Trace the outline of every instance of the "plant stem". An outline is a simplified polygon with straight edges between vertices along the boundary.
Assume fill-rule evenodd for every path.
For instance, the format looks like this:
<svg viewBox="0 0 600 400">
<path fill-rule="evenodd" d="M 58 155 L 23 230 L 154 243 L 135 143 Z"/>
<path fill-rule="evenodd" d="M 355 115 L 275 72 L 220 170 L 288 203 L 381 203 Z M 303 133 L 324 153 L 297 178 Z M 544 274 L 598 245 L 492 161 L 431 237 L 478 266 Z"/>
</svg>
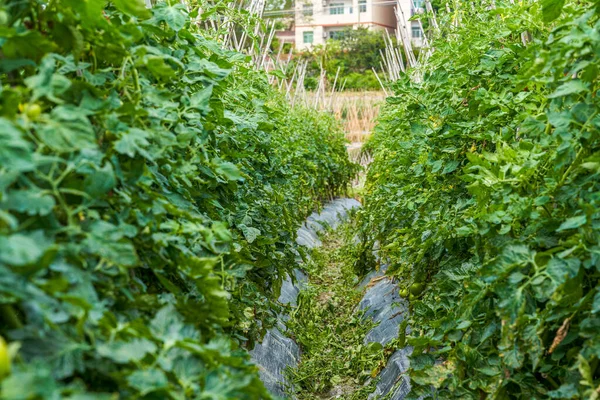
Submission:
<svg viewBox="0 0 600 400">
<path fill-rule="evenodd" d="M 18 316 L 12 305 L 8 304 L 0 305 L 0 314 L 2 318 L 9 328 L 10 329 L 19 329 L 23 327 L 23 325 Z"/>
</svg>

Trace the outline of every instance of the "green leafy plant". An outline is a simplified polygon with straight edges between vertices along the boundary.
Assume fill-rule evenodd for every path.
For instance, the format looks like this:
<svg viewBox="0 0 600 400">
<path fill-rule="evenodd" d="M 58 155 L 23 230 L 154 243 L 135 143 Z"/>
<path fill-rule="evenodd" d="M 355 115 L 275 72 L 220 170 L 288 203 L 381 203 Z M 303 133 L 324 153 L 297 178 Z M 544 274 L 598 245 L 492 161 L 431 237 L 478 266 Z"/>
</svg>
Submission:
<svg viewBox="0 0 600 400">
<path fill-rule="evenodd" d="M 294 233 L 303 218 L 323 200 L 343 191 L 356 168 L 347 161 L 343 135 L 332 118 L 286 105 L 284 98 L 270 87 L 264 73 L 255 71 L 246 56 L 222 48 L 218 38 L 222 32 L 199 30 L 197 21 L 226 16 L 246 24 L 260 23 L 247 14 L 237 14 L 224 4 L 187 4 L 159 2 L 149 11 L 141 1 L 66 0 L 62 1 L 7 0 L 0 5 L 0 316 L 0 334 L 11 343 L 12 372 L 0 381 L 0 399 L 72 399 L 141 398 L 248 399 L 269 398 L 244 348 L 252 345 L 275 320 L 277 290 L 284 275 L 295 263 Z"/>
<path fill-rule="evenodd" d="M 440 13 L 442 37 L 432 43 L 435 51 L 423 69 L 423 82 L 399 81 L 368 147 L 376 154 L 366 188 L 362 238 L 365 252 L 370 252 L 376 239 L 384 261 L 391 263 L 391 273 L 401 278 L 411 303 L 411 333 L 403 344 L 414 346 L 410 373 L 413 387 L 412 398 L 427 394 L 442 399 L 596 399 L 600 394 L 600 349 L 599 320 L 598 211 L 600 129 L 599 104 L 597 96 L 600 40 L 597 3 L 548 1 L 544 2 L 496 3 L 496 7 L 452 7 L 450 14 Z M 526 31 L 534 41 L 523 40 Z M 361 271 L 369 265 L 357 263 Z"/>
</svg>

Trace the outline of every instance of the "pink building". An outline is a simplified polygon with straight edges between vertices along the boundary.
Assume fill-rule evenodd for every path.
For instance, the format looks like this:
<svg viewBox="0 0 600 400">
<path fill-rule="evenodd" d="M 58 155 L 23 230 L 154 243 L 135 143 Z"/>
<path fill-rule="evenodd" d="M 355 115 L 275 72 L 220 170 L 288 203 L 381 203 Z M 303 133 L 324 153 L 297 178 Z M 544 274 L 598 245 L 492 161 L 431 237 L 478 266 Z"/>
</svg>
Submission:
<svg viewBox="0 0 600 400">
<path fill-rule="evenodd" d="M 413 4 L 413 0 L 401 0 L 397 3 L 393 0 L 297 0 L 295 7 L 295 38 L 296 48 L 302 50 L 317 45 L 324 44 L 327 39 L 334 39 L 339 37 L 346 28 L 362 26 L 377 30 L 387 30 L 393 35 L 398 26 L 394 10 L 395 5 L 400 4 L 407 19 L 415 12 L 415 6 L 419 7 L 421 0 Z M 413 29 L 414 22 L 407 21 L 407 34 L 415 40 L 417 46 L 420 42 L 420 29 Z"/>
</svg>

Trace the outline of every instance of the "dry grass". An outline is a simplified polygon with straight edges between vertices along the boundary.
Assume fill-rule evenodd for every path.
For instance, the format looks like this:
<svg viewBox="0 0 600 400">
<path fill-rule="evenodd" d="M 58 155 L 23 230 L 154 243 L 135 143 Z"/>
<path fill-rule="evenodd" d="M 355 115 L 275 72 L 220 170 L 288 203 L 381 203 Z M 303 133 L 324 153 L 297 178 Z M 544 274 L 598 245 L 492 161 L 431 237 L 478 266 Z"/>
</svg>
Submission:
<svg viewBox="0 0 600 400">
<path fill-rule="evenodd" d="M 345 91 L 343 92 L 335 92 L 332 99 L 331 93 L 324 94 L 324 97 L 316 101 L 314 92 L 305 92 L 303 101 L 307 104 L 311 105 L 318 104 L 319 108 L 325 108 L 332 112 L 339 121 L 341 122 L 347 138 L 352 143 L 361 143 L 365 141 L 373 130 L 381 105 L 385 100 L 385 93 L 382 91 L 365 91 L 361 92 Z"/>
<path fill-rule="evenodd" d="M 337 119 L 342 122 L 347 137 L 352 143 L 359 142 L 363 142 L 372 131 L 375 125 L 375 122 L 378 116 L 381 104 L 385 101 L 385 94 L 382 92 L 345 92 L 336 94 L 333 100 L 331 108 Z"/>
</svg>

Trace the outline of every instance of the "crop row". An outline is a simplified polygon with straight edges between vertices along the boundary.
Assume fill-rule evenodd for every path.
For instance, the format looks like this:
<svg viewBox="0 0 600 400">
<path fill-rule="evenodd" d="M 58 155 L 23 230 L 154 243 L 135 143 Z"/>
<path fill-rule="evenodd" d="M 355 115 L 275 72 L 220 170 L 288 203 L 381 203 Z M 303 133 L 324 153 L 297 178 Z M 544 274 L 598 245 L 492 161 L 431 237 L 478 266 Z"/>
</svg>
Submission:
<svg viewBox="0 0 600 400">
<path fill-rule="evenodd" d="M 432 393 L 439 399 L 597 399 L 600 395 L 600 126 L 599 77 L 600 59 L 600 22 L 596 3 L 547 0 L 485 4 L 450 3 L 449 13 L 440 14 L 441 33 L 432 45 L 434 52 L 421 69 L 422 79 L 404 78 L 394 86 L 395 95 L 388 100 L 369 148 L 376 156 L 368 176 L 362 233 L 366 256 L 378 240 L 385 261 L 390 263 L 390 273 L 400 278 L 411 304 L 410 333 L 402 343 L 414 346 L 410 372 L 414 398 Z"/>
<path fill-rule="evenodd" d="M 196 22 L 212 19 L 218 23 L 225 17 L 252 22 L 251 15 L 236 15 L 224 5 L 159 3 L 149 12 L 141 1 L 66 0 L 62 1 L 6 0 L 0 6 L 0 335 L 8 341 L 8 350 L 0 339 L 0 399 L 106 399 L 110 398 L 183 399 L 250 399 L 269 398 L 243 347 L 250 347 L 275 320 L 273 299 L 285 274 L 295 263 L 294 234 L 301 220 L 323 200 L 344 190 L 355 169 L 347 160 L 343 135 L 332 118 L 299 108 L 290 109 L 282 96 L 271 88 L 264 72 L 255 71 L 246 56 L 223 48 L 218 38 L 224 32 L 201 30 Z"/>
</svg>

